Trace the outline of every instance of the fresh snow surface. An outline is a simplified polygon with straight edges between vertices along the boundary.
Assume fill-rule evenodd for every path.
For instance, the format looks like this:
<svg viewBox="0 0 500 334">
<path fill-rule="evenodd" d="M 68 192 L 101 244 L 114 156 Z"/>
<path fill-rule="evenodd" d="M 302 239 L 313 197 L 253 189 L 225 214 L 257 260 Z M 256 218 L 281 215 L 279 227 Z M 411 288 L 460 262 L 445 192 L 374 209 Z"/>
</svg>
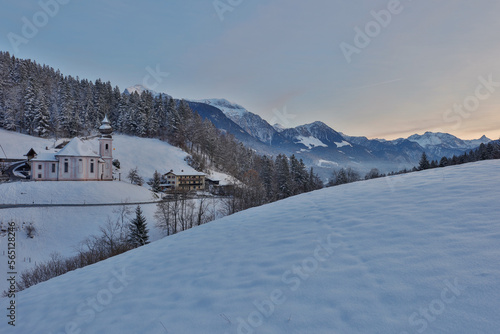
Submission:
<svg viewBox="0 0 500 334">
<path fill-rule="evenodd" d="M 70 156 L 77 156 L 94 157 L 98 157 L 98 150 L 96 150 L 90 145 L 86 142 L 83 141 L 79 138 L 73 138 L 64 148 L 59 151 L 57 155 Z"/>
<path fill-rule="evenodd" d="M 396 333 L 497 333 L 500 326 L 500 268 L 497 263 L 500 252 L 500 222 L 497 202 L 500 195 L 500 161 L 486 161 L 338 186 L 294 197 L 268 205 L 248 210 L 158 241 L 121 255 L 37 285 L 16 295 L 16 328 L 9 326 L 5 315 L 0 323 L 0 333 L 274 333 Z M 5 312 L 10 299 L 2 298 L 0 308 Z"/>
<path fill-rule="evenodd" d="M 335 142 L 335 143 L 338 149 L 339 148 L 346 146 L 351 146 L 352 148 L 352 145 L 346 141 L 345 140 L 339 143 Z"/>
<path fill-rule="evenodd" d="M 35 137 L 30 136 L 2 129 L 0 129 L 0 144 L 5 152 L 8 158 L 13 159 L 26 159 L 25 154 L 33 147 L 37 153 L 45 152 L 45 148 L 53 148 L 56 141 L 53 139 L 46 139 Z M 0 150 L 0 157 L 4 158 L 3 151 Z M 59 143 L 63 140 L 58 140 L 57 143 Z"/>
<path fill-rule="evenodd" d="M 316 138 L 311 136 L 307 137 L 303 136 L 298 136 L 295 138 L 297 141 L 297 143 L 300 143 L 307 147 L 309 149 L 311 149 L 315 147 L 328 147 L 328 146 Z"/>
<path fill-rule="evenodd" d="M 131 136 L 121 135 L 113 135 L 113 157 L 119 160 L 121 165 L 122 181 L 126 177 L 130 169 L 137 167 L 140 174 L 146 181 L 153 177 L 155 170 L 163 174 L 171 170 L 178 171 L 183 170 L 186 172 L 196 172 L 193 168 L 188 165 L 184 159 L 189 155 L 182 150 L 167 143 L 157 139 L 139 138 Z"/>
<path fill-rule="evenodd" d="M 219 185 L 224 185 L 237 184 L 241 183 L 238 180 L 224 173 L 217 172 L 213 171 L 211 171 L 208 175 L 207 173 L 207 178 L 220 181 L 219 182 Z"/>
<path fill-rule="evenodd" d="M 154 200 L 153 193 L 145 188 L 130 184 L 125 182 L 113 181 L 42 181 L 38 182 L 20 182 L 0 183 L 0 204 L 90 204 L 109 203 L 136 202 L 149 202 Z"/>
</svg>

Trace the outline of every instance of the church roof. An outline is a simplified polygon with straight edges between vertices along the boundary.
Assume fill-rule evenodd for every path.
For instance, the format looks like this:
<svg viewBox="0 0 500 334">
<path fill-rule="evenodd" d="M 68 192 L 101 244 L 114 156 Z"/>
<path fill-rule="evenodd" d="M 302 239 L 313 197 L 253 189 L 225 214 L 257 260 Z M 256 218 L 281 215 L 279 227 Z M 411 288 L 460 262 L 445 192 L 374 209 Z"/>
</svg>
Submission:
<svg viewBox="0 0 500 334">
<path fill-rule="evenodd" d="M 108 130 L 113 128 L 108 124 L 110 123 L 104 123 L 106 124 L 102 124 L 99 128 L 99 130 Z"/>
<path fill-rule="evenodd" d="M 36 151 L 32 148 L 31 148 L 28 153 L 23 156 L 35 156 L 37 155 Z"/>
<path fill-rule="evenodd" d="M 102 119 L 102 124 L 99 128 L 99 132 L 104 135 L 110 135 L 112 132 L 112 128 L 109 121 L 107 117 L 107 115 L 106 114 L 103 120 Z"/>
<path fill-rule="evenodd" d="M 95 152 L 89 143 L 84 142 L 80 139 L 75 137 L 61 150 L 54 156 L 71 156 L 94 157 L 100 157 L 98 153 Z"/>
<path fill-rule="evenodd" d="M 31 160 L 34 161 L 57 161 L 55 154 L 58 154 L 54 152 L 42 152 L 35 156 L 37 157 Z"/>
</svg>

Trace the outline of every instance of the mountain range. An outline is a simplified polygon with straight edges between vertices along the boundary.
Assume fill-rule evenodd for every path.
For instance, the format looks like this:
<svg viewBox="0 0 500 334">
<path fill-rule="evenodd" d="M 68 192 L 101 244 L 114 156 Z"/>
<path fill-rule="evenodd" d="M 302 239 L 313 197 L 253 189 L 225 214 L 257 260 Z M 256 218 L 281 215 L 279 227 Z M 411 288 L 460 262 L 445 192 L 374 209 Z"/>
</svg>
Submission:
<svg viewBox="0 0 500 334">
<path fill-rule="evenodd" d="M 317 173 L 326 178 L 331 175 L 332 168 L 351 167 L 362 173 L 366 172 L 373 168 L 377 168 L 382 172 L 396 171 L 418 165 L 421 156 L 424 151 L 430 160 L 438 160 L 444 156 L 460 155 L 467 151 L 476 148 L 482 143 L 487 143 L 492 140 L 484 136 L 475 140 L 463 140 L 447 133 L 441 133 L 427 132 L 422 135 L 415 134 L 407 138 L 400 138 L 395 140 L 373 139 L 362 137 L 350 136 L 336 131 L 324 123 L 319 121 L 291 128 L 285 128 L 278 124 L 272 125 L 258 115 L 249 111 L 242 106 L 224 99 L 206 99 L 202 100 L 187 100 L 190 107 L 204 119 L 209 119 L 219 129 L 233 135 L 246 146 L 251 148 L 262 154 L 276 155 L 280 153 L 288 155 L 294 154 L 308 165 L 314 167 Z M 131 93 L 135 91 L 139 93 L 147 89 L 137 84 L 125 91 Z"/>
</svg>

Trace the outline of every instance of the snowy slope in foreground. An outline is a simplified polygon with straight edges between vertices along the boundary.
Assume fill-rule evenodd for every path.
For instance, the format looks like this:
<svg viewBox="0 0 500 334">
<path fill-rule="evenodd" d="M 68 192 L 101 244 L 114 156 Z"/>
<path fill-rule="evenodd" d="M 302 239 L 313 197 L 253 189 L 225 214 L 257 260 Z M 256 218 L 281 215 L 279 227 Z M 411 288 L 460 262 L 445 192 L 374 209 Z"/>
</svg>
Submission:
<svg viewBox="0 0 500 334">
<path fill-rule="evenodd" d="M 500 225 L 498 203 L 500 192 L 500 161 L 488 161 L 339 186 L 307 194 L 243 212 L 161 240 L 136 250 L 35 286 L 17 295 L 16 304 L 18 308 L 15 331 L 8 325 L 6 319 L 0 322 L 0 333 L 301 333 L 451 333 L 496 333 L 500 327 L 500 269 L 497 262 L 500 252 Z M 0 308 L 6 310 L 8 299 L 1 299 Z"/>
</svg>

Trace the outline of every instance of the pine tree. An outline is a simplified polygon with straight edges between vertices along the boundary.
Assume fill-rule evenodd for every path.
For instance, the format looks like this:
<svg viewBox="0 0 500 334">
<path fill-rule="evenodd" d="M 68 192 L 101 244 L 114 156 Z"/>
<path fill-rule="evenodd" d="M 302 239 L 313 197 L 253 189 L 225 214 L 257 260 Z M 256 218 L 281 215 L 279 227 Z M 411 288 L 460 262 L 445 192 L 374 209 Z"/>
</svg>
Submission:
<svg viewBox="0 0 500 334">
<path fill-rule="evenodd" d="M 148 239 L 149 239 L 148 233 L 149 231 L 147 228 L 146 219 L 143 215 L 142 211 L 140 206 L 138 205 L 136 209 L 136 216 L 130 223 L 129 227 L 128 242 L 134 247 L 138 247 L 149 243 Z"/>
<path fill-rule="evenodd" d="M 34 124 L 34 133 L 40 137 L 48 137 L 50 130 L 50 117 L 45 95 L 42 89 L 37 96 L 37 103 L 35 109 L 35 117 L 33 122 Z"/>
<path fill-rule="evenodd" d="M 342 168 L 338 171 L 334 171 L 333 176 L 333 185 L 339 185 L 348 183 L 348 180 L 346 170 L 345 172 L 344 168 Z"/>
<path fill-rule="evenodd" d="M 315 174 L 313 169 L 311 166 L 309 174 L 309 182 L 307 191 L 311 191 L 321 189 L 324 187 L 323 181 L 321 179 L 317 174 Z"/>
<path fill-rule="evenodd" d="M 431 168 L 430 167 L 430 163 L 427 158 L 427 156 L 425 152 L 423 152 L 419 163 L 419 170 L 423 170 Z"/>
<path fill-rule="evenodd" d="M 266 197 L 270 202 L 273 198 L 274 193 L 273 180 L 273 176 L 275 173 L 273 161 L 268 157 L 264 156 L 262 160 L 260 171 L 260 177 L 263 183 L 266 193 Z"/>
<path fill-rule="evenodd" d="M 34 124 L 34 120 L 36 116 L 36 93 L 37 89 L 34 85 L 33 81 L 36 79 L 30 79 L 26 88 L 24 98 L 24 117 L 22 123 L 24 128 L 28 130 L 28 134 L 33 135 L 35 126 Z"/>
<path fill-rule="evenodd" d="M 276 158 L 275 164 L 275 168 L 277 188 L 277 199 L 283 199 L 288 197 L 292 195 L 292 185 L 289 166 L 288 159 L 285 155 L 279 154 Z"/>
<path fill-rule="evenodd" d="M 161 174 L 155 170 L 155 171 L 152 178 L 148 181 L 148 185 L 152 186 L 151 187 L 151 191 L 156 192 L 160 192 L 161 190 Z"/>
<path fill-rule="evenodd" d="M 443 156 L 440 161 L 439 163 L 439 167 L 444 167 L 448 166 L 449 162 L 448 163 L 448 158 L 444 156 Z"/>
</svg>

